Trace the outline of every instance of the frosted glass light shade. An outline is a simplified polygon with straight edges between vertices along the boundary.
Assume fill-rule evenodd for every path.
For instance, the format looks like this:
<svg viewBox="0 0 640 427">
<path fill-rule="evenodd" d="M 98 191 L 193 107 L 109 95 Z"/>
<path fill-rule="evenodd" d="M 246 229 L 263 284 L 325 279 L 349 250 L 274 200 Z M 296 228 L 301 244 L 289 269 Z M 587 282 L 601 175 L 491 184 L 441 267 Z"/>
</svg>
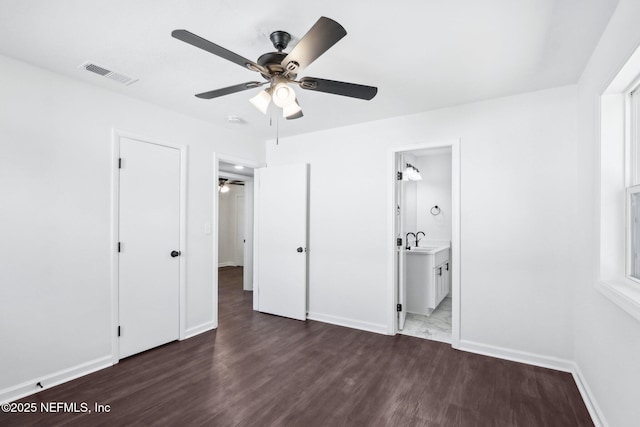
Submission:
<svg viewBox="0 0 640 427">
<path fill-rule="evenodd" d="M 254 106 L 264 114 L 266 114 L 268 109 L 269 104 L 271 100 L 271 96 L 266 90 L 262 90 L 254 97 L 249 100 Z"/>
<path fill-rule="evenodd" d="M 298 102 L 294 98 L 294 102 L 287 106 L 283 107 L 283 116 L 284 118 L 288 118 L 293 116 L 297 114 L 301 111 L 301 108 Z"/>
<path fill-rule="evenodd" d="M 293 88 L 288 85 L 284 82 L 278 82 L 273 88 L 272 92 L 273 96 L 273 101 L 276 106 L 283 108 L 289 106 L 295 102 L 296 96 Z"/>
</svg>

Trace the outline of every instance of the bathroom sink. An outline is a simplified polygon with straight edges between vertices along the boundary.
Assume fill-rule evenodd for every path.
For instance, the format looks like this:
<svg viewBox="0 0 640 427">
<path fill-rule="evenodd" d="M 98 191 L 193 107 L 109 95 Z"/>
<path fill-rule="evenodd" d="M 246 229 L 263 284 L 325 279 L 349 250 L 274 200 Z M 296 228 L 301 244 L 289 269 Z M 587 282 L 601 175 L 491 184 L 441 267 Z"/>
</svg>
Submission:
<svg viewBox="0 0 640 427">
<path fill-rule="evenodd" d="M 426 246 L 411 247 L 411 248 L 406 251 L 408 252 L 427 253 L 431 254 L 445 250 L 449 249 L 449 245 L 424 245 Z"/>
</svg>

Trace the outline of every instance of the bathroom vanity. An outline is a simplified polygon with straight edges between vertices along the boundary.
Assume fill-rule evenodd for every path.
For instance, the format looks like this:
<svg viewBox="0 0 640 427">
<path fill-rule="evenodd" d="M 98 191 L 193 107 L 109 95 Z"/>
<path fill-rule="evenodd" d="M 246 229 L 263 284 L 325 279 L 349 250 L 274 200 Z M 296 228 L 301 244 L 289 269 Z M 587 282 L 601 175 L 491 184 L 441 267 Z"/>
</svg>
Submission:
<svg viewBox="0 0 640 427">
<path fill-rule="evenodd" d="M 405 269 L 407 300 L 407 312 L 429 316 L 450 292 L 450 277 L 451 269 L 449 244 L 432 244 L 423 246 L 413 247 L 406 250 L 406 260 Z"/>
</svg>

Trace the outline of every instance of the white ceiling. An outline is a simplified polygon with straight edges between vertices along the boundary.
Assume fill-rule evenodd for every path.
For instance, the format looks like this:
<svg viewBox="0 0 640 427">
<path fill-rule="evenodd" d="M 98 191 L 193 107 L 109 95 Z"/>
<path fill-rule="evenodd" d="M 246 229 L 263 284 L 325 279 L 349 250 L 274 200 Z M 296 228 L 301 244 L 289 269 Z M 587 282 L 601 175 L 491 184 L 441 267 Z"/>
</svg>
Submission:
<svg viewBox="0 0 640 427">
<path fill-rule="evenodd" d="M 227 174 L 236 175 L 240 175 L 250 177 L 254 176 L 254 172 L 252 168 L 246 167 L 242 169 L 236 169 L 236 164 L 222 161 L 219 161 L 219 171 L 223 173 L 226 172 L 225 176 L 230 176 Z"/>
<path fill-rule="evenodd" d="M 254 61 L 263 53 L 274 50 L 268 37 L 273 30 L 286 30 L 294 37 L 287 52 L 321 15 L 330 17 L 344 26 L 348 34 L 300 75 L 378 86 L 379 92 L 372 102 L 296 89 L 306 117 L 279 123 L 280 136 L 303 133 L 567 84 L 575 83 L 619 0 L 448 0 L 367 1 L 324 0 L 315 3 L 289 0 L 260 1 L 208 0 L 0 0 L 0 53 L 87 82 L 246 133 L 248 137 L 275 138 L 275 123 L 270 128 L 268 119 L 247 102 L 259 88 L 211 100 L 197 99 L 193 94 L 262 78 L 258 74 L 170 37 L 173 29 L 186 29 Z M 87 60 L 141 80 L 130 86 L 123 86 L 76 67 Z M 245 123 L 228 124 L 228 115 L 239 115 Z"/>
</svg>

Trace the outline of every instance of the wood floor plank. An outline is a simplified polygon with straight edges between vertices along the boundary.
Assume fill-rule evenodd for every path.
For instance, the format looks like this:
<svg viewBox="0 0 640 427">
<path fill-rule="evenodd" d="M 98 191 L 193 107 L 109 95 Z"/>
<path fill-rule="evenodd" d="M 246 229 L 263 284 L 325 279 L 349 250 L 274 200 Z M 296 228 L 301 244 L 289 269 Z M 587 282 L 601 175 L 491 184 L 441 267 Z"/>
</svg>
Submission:
<svg viewBox="0 0 640 427">
<path fill-rule="evenodd" d="M 303 322 L 255 312 L 252 308 L 252 294 L 242 290 L 242 268 L 222 268 L 219 281 L 219 329 L 181 342 L 175 342 L 123 360 L 114 366 L 25 398 L 19 402 L 78 402 L 110 404 L 111 413 L 66 413 L 0 414 L 0 426 L 109 425 L 311 426 L 462 426 L 593 426 L 588 413 L 570 374 L 458 351 L 445 344 L 402 335 L 392 337 L 311 321 Z"/>
</svg>

